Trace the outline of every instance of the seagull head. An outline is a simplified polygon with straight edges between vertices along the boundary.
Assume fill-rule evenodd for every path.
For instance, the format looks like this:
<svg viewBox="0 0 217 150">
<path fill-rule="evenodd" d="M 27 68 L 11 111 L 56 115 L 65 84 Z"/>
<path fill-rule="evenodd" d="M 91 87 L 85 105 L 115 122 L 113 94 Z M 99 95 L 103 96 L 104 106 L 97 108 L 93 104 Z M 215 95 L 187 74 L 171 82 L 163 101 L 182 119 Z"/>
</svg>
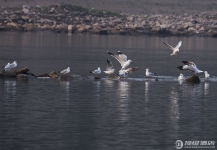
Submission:
<svg viewBox="0 0 217 150">
<path fill-rule="evenodd" d="M 128 61 L 134 65 L 133 61 L 132 60 L 128 60 Z"/>
</svg>

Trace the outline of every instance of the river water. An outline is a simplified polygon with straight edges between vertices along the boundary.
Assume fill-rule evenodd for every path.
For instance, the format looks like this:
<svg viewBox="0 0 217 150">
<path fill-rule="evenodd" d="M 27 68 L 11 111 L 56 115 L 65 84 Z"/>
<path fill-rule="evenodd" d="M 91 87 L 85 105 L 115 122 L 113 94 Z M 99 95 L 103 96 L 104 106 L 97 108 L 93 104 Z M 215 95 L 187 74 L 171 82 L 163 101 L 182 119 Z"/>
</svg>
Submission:
<svg viewBox="0 0 217 150">
<path fill-rule="evenodd" d="M 102 80 L 61 81 L 57 79 L 0 79 L 0 150 L 7 150 L 11 149 L 22 150 L 53 149 L 100 150 L 123 149 L 127 150 L 162 149 L 176 149 L 175 140 L 190 141 L 217 141 L 217 120 L 216 115 L 217 101 L 216 56 L 216 38 L 188 37 L 164 37 L 104 35 L 78 35 L 56 34 L 46 32 L 28 33 L 0 32 L 0 47 L 1 51 L 0 60 L 2 67 L 9 62 L 18 61 L 17 70 L 27 66 L 33 74 L 49 73 L 53 71 L 59 71 L 70 66 L 71 70 L 70 74 L 76 74 L 90 77 L 89 71 L 100 67 L 104 71 L 107 57 L 112 61 L 117 73 L 121 67 L 117 61 L 105 52 L 107 51 L 116 52 L 121 51 L 127 55 L 139 69 L 126 80 L 119 80 L 107 79 L 105 74 L 101 73 Z M 211 80 L 205 81 L 203 73 L 199 74 L 201 81 L 198 85 L 184 82 L 178 82 L 177 77 L 181 72 L 187 77 L 191 76 L 192 72 L 180 71 L 176 67 L 182 65 L 182 60 L 189 60 L 195 62 L 199 69 L 208 71 L 211 75 Z M 162 43 L 161 39 L 174 46 L 181 40 L 183 42 L 177 59 L 170 57 L 171 51 Z M 157 78 L 163 80 L 156 81 L 144 77 L 146 68 L 157 73 Z"/>
</svg>

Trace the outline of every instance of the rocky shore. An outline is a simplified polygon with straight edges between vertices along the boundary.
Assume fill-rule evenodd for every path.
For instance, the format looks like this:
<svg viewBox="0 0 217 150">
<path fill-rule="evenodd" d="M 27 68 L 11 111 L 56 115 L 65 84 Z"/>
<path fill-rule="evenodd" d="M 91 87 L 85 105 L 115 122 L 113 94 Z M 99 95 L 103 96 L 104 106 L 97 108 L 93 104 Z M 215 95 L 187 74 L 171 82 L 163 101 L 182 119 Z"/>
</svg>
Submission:
<svg viewBox="0 0 217 150">
<path fill-rule="evenodd" d="M 60 33 L 65 32 L 74 34 L 79 33 L 102 34 L 138 35 L 177 35 L 190 36 L 194 35 L 201 36 L 217 37 L 217 13 L 213 14 L 203 13 L 195 14 L 173 15 L 145 15 L 147 14 L 139 15 L 123 14 L 107 11 L 92 9 L 84 8 L 80 6 L 76 5 L 65 4 L 63 5 L 52 5 L 48 7 L 40 6 L 32 7 L 25 5 L 21 8 L 17 7 L 9 8 L 0 7 L 0 31 L 50 31 Z"/>
</svg>

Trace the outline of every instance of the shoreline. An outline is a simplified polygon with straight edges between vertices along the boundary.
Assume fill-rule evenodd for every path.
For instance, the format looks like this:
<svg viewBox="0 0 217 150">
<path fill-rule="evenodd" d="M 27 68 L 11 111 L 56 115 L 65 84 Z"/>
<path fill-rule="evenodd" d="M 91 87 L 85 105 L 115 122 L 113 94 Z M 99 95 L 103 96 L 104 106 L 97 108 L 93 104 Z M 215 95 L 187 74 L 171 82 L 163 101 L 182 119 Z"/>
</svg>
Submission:
<svg viewBox="0 0 217 150">
<path fill-rule="evenodd" d="M 213 14 L 204 13 L 196 14 L 172 15 L 149 15 L 145 14 L 139 15 L 123 14 L 115 12 L 100 10 L 85 8 L 78 5 L 65 4 L 61 5 L 51 5 L 47 7 L 43 6 L 43 7 L 38 6 L 32 7 L 25 5 L 21 7 L 4 8 L 0 8 L 0 31 L 15 31 L 26 32 L 49 31 L 56 33 L 72 33 L 70 34 L 85 33 L 90 34 L 109 35 L 113 34 L 120 35 L 152 35 L 175 36 L 192 36 L 213 37 L 217 37 L 217 20 L 214 19 L 217 18 L 217 13 Z"/>
</svg>

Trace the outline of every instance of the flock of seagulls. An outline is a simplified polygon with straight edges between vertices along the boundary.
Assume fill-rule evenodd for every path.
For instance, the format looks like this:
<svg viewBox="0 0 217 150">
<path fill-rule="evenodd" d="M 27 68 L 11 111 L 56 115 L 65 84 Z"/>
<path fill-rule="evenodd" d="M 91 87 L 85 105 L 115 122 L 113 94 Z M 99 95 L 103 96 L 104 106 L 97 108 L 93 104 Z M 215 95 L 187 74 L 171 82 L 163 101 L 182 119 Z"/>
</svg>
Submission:
<svg viewBox="0 0 217 150">
<path fill-rule="evenodd" d="M 117 54 L 114 54 L 108 51 L 107 52 L 108 54 L 114 58 L 120 63 L 121 67 L 117 75 L 118 79 L 126 78 L 127 77 L 134 72 L 140 68 L 136 67 L 132 67 L 130 68 L 128 67 L 132 64 L 134 65 L 133 61 L 127 58 L 127 56 L 120 51 L 117 52 Z M 194 74 L 198 74 L 204 72 L 205 76 L 205 79 L 209 79 L 210 75 L 207 71 L 203 71 L 199 69 L 198 68 L 194 62 L 190 61 L 182 61 L 184 65 L 176 67 L 181 70 L 187 70 L 193 72 Z M 115 69 L 113 66 L 112 62 L 107 58 L 107 62 L 106 69 L 107 70 L 103 71 L 108 77 L 115 77 L 114 72 L 115 74 Z M 174 47 L 163 41 L 162 41 L 165 45 L 169 47 L 173 52 L 170 55 L 174 57 L 175 58 L 177 58 L 177 55 L 182 44 L 182 40 L 181 42 L 180 40 L 176 47 Z M 5 72 L 9 71 L 13 68 L 17 67 L 17 62 L 15 61 L 12 63 L 7 63 L 9 64 L 5 65 L 4 70 Z M 99 78 L 98 76 L 101 72 L 101 70 L 99 66 L 98 69 L 89 72 L 95 75 L 95 78 Z M 156 75 L 156 73 L 151 73 L 147 67 L 145 74 L 148 77 L 152 77 Z M 65 69 L 59 72 L 59 73 L 63 74 L 67 74 L 70 73 L 70 67 L 69 67 Z M 178 75 L 178 80 L 184 80 L 185 78 L 185 77 L 181 72 L 179 76 Z"/>
</svg>

